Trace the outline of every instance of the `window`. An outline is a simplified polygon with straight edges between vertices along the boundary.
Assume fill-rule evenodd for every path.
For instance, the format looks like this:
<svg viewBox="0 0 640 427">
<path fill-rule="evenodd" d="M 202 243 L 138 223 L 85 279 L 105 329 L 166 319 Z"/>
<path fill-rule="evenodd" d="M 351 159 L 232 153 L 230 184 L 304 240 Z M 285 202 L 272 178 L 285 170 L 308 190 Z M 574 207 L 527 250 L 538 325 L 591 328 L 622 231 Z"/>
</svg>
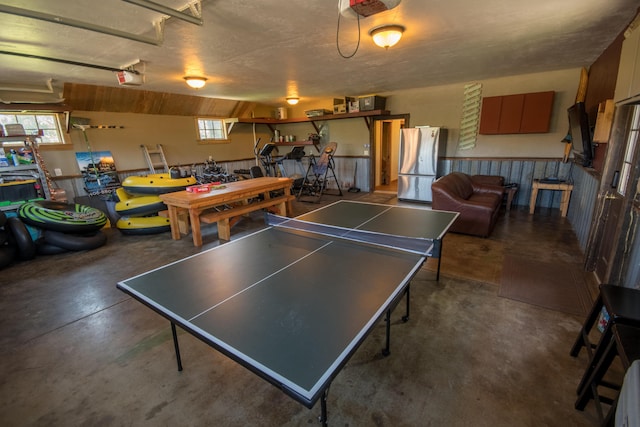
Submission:
<svg viewBox="0 0 640 427">
<path fill-rule="evenodd" d="M 32 135 L 42 133 L 39 143 L 44 144 L 63 144 L 64 140 L 60 130 L 60 126 L 57 114 L 51 113 L 43 113 L 39 114 L 29 113 L 0 113 L 0 124 L 4 125 L 17 124 L 22 124 L 26 135 Z M 5 142 L 5 145 L 13 145 L 9 142 Z M 16 144 L 21 146 L 22 142 L 16 142 Z"/>
<path fill-rule="evenodd" d="M 198 118 L 196 119 L 198 131 L 198 140 L 206 142 L 227 141 L 227 133 L 224 121 L 223 119 L 203 118 Z"/>
<path fill-rule="evenodd" d="M 639 137 L 640 131 L 640 107 L 635 106 L 633 114 L 631 126 L 627 137 L 625 153 L 620 174 L 620 179 L 617 188 L 617 192 L 624 197 L 626 194 L 626 188 L 634 167 L 633 160 L 633 155 L 635 152 Z"/>
</svg>

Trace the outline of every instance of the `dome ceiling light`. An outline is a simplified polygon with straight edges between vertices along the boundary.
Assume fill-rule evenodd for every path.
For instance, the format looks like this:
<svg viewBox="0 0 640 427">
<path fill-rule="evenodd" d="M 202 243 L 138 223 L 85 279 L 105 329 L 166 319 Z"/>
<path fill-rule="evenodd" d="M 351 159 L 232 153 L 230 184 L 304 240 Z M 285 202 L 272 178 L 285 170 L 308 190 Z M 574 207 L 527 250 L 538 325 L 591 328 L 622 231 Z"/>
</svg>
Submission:
<svg viewBox="0 0 640 427">
<path fill-rule="evenodd" d="M 406 27 L 400 25 L 394 24 L 387 24 L 372 28 L 369 32 L 369 35 L 372 37 L 375 44 L 386 49 L 393 46 L 399 42 Z"/>
<path fill-rule="evenodd" d="M 207 79 L 206 77 L 192 76 L 187 76 L 183 78 L 185 80 L 187 85 L 195 89 L 199 89 L 205 86 Z"/>
</svg>

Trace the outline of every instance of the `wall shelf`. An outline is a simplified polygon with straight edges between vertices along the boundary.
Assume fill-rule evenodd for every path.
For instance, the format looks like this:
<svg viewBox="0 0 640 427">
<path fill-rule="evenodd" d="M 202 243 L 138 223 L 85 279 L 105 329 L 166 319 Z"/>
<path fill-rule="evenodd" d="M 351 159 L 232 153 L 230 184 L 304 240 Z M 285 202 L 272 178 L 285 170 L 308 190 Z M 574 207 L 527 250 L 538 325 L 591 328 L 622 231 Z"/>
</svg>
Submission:
<svg viewBox="0 0 640 427">
<path fill-rule="evenodd" d="M 391 113 L 386 110 L 372 110 L 370 111 L 356 112 L 352 113 L 334 114 L 312 117 L 293 118 L 287 119 L 263 118 L 244 118 L 230 119 L 225 121 L 229 127 L 228 128 L 229 133 L 235 123 L 262 124 L 267 125 L 273 133 L 275 129 L 274 126 L 280 125 L 300 123 L 311 123 L 318 134 L 320 131 L 316 122 L 334 120 L 356 118 L 363 118 L 365 121 L 368 128 L 370 127 L 370 117 L 388 115 Z"/>
</svg>

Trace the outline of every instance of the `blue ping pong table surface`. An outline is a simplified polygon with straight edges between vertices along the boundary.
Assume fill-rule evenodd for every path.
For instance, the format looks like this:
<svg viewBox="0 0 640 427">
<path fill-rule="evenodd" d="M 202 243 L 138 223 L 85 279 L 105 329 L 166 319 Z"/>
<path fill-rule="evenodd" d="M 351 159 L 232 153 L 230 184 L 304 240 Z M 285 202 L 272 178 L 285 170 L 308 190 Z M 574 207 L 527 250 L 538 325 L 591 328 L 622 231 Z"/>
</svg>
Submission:
<svg viewBox="0 0 640 427">
<path fill-rule="evenodd" d="M 267 227 L 254 233 L 118 283 L 119 288 L 189 332 L 278 387 L 293 398 L 311 408 L 379 319 L 401 298 L 411 279 L 423 264 L 427 255 L 356 243 L 338 238 L 272 227 Z M 440 240 L 456 217 L 457 213 L 346 201 L 340 201 L 295 219 L 344 227 Z"/>
</svg>

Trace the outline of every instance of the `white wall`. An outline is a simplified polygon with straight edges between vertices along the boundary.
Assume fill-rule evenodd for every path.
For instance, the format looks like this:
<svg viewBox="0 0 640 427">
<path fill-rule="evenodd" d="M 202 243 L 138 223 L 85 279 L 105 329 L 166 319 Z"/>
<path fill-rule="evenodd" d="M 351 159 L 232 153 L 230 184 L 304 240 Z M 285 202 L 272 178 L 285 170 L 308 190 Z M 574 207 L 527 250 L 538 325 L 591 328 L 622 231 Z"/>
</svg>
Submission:
<svg viewBox="0 0 640 427">
<path fill-rule="evenodd" d="M 464 83 L 398 91 L 378 94 L 387 97 L 386 109 L 393 114 L 411 114 L 410 126 L 429 125 L 447 127 L 449 131 L 448 157 L 512 157 L 555 158 L 562 157 L 564 144 L 560 142 L 567 132 L 566 109 L 574 102 L 580 76 L 580 68 L 507 77 L 482 81 L 484 96 L 492 96 L 554 90 L 556 94 L 549 133 L 514 135 L 479 135 L 475 149 L 463 151 L 456 149 L 462 108 Z M 251 124 L 236 124 L 230 136 L 230 142 L 225 144 L 199 145 L 196 140 L 194 117 L 147 115 L 124 113 L 91 112 L 75 111 L 73 116 L 90 118 L 92 125 L 107 125 L 124 126 L 124 129 L 91 129 L 87 131 L 92 150 L 111 150 L 119 170 L 142 169 L 146 167 L 140 149 L 140 144 L 152 145 L 163 144 L 170 165 L 198 163 L 211 156 L 217 161 L 245 159 L 253 158 L 254 138 L 261 137 L 263 143 L 269 141 L 272 135 L 266 125 L 255 125 L 255 134 Z M 318 122 L 324 141 L 338 142 L 337 156 L 364 156 L 369 139 L 369 130 L 363 117 Z M 75 158 L 75 151 L 88 151 L 80 131 L 72 130 L 69 135 L 73 145 L 72 150 L 43 150 L 43 156 L 50 172 L 59 167 L 65 176 L 79 173 Z M 315 130 L 311 123 L 277 125 L 281 133 L 295 135 L 298 140 L 304 140 Z M 316 108 L 332 108 L 333 97 L 310 105 L 302 102 L 288 110 L 289 117 L 304 117 L 304 110 Z M 260 110 L 256 117 L 263 117 L 269 112 Z"/>
<path fill-rule="evenodd" d="M 540 134 L 490 135 L 478 135 L 476 147 L 471 150 L 458 150 L 457 145 L 462 109 L 464 85 L 471 82 L 413 89 L 378 94 L 386 97 L 386 109 L 393 114 L 410 114 L 410 126 L 425 125 L 445 127 L 449 129 L 448 157 L 524 157 L 555 158 L 562 157 L 565 144 L 560 142 L 566 135 L 568 128 L 566 113 L 567 108 L 574 103 L 580 77 L 580 68 L 513 76 L 481 81 L 483 97 L 546 91 L 555 91 L 554 104 L 549 132 Z M 318 122 L 328 124 L 330 140 L 340 143 L 338 155 L 347 155 L 360 156 L 364 154 L 364 145 L 369 143 L 369 132 L 362 118 Z M 318 108 L 329 109 L 332 105 L 332 98 L 312 104 L 300 104 L 289 110 L 290 117 L 304 117 L 304 110 Z"/>
<path fill-rule="evenodd" d="M 462 110 L 464 83 L 427 88 L 398 91 L 387 96 L 387 108 L 394 113 L 411 113 L 411 126 L 426 125 L 445 127 L 449 129 L 449 137 L 447 149 L 447 157 L 563 157 L 564 145 L 561 141 L 567 133 L 568 125 L 566 114 L 567 108 L 574 103 L 580 77 L 580 68 L 550 72 L 521 75 L 481 81 L 483 97 L 546 91 L 556 91 L 549 133 L 539 134 L 487 135 L 478 135 L 476 147 L 470 150 L 458 150 L 457 146 Z"/>
</svg>

